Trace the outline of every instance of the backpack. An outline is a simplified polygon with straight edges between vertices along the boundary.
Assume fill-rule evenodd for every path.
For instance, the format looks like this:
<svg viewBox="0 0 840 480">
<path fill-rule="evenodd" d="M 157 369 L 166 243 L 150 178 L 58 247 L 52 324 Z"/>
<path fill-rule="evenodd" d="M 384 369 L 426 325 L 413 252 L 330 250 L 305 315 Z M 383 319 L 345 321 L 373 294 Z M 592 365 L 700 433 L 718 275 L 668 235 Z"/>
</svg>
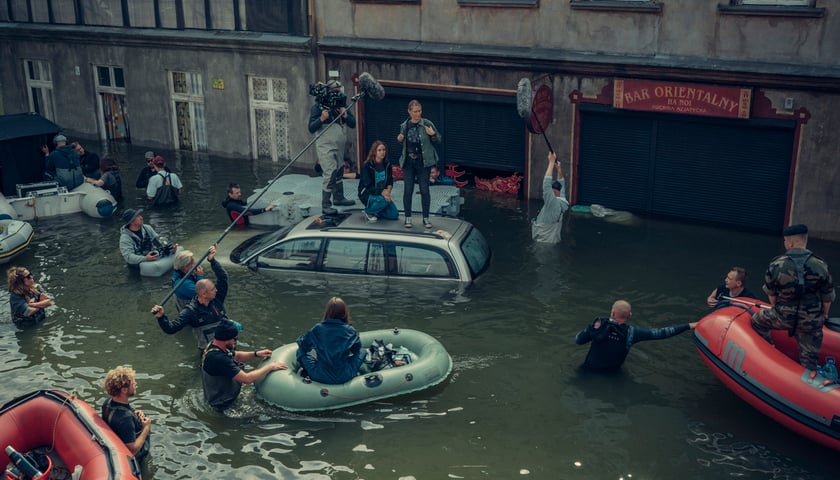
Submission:
<svg viewBox="0 0 840 480">
<path fill-rule="evenodd" d="M 171 185 L 170 175 L 168 173 L 165 175 L 158 173 L 164 179 L 162 185 L 157 190 L 152 200 L 152 205 L 155 206 L 171 204 L 179 202 L 178 190 Z"/>
</svg>

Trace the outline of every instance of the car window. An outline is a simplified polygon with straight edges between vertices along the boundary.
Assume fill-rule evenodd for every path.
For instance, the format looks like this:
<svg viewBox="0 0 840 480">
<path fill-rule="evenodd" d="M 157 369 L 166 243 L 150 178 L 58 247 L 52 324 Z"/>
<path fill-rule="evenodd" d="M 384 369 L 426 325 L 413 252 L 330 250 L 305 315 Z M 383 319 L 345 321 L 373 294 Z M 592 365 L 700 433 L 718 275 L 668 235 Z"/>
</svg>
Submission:
<svg viewBox="0 0 840 480">
<path fill-rule="evenodd" d="M 462 243 L 461 248 L 471 271 L 473 279 L 484 270 L 488 265 L 490 258 L 490 248 L 485 238 L 477 228 L 471 228 Z"/>
<path fill-rule="evenodd" d="M 429 248 L 397 244 L 394 250 L 396 258 L 396 274 L 404 276 L 439 277 L 446 278 L 454 276 L 453 268 L 450 267 L 452 263 L 443 252 Z"/>
<path fill-rule="evenodd" d="M 368 246 L 368 242 L 363 240 L 353 240 L 331 239 L 327 242 L 323 265 L 323 271 L 338 271 L 354 273 L 365 273 L 367 260 Z"/>
<path fill-rule="evenodd" d="M 306 238 L 304 239 L 295 239 L 280 243 L 263 253 L 258 259 L 258 267 L 312 270 L 315 265 L 321 248 L 322 238 Z"/>
</svg>

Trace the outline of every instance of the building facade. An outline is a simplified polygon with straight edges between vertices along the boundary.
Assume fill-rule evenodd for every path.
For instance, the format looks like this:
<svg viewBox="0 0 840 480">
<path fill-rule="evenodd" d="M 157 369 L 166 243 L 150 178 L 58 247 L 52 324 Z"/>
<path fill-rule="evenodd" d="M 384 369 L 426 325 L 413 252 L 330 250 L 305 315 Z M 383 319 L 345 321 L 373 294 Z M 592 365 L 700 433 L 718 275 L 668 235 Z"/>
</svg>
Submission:
<svg viewBox="0 0 840 480">
<path fill-rule="evenodd" d="M 308 84 L 335 75 L 351 93 L 358 73 L 369 72 L 385 87 L 385 98 L 378 101 L 363 97 L 357 104 L 359 124 L 347 156 L 354 161 L 365 158 L 365 146 L 381 138 L 393 153 L 400 148 L 395 139 L 410 99 L 418 99 L 444 136 L 438 153 L 452 176 L 486 186 L 516 184 L 522 197 L 538 198 L 549 145 L 564 163 L 572 204 L 598 204 L 615 209 L 729 226 L 778 231 L 787 223 L 807 223 L 816 236 L 840 240 L 838 175 L 840 88 L 840 15 L 829 0 L 327 0 L 279 2 L 241 0 L 167 3 L 78 0 L 8 1 L 0 13 L 1 50 L 7 65 L 19 65 L 0 74 L 5 113 L 38 108 L 55 111 L 50 119 L 81 134 L 116 140 L 129 134 L 134 141 L 235 156 L 290 159 L 312 137 L 304 127 L 312 101 Z M 525 97 L 522 81 L 529 84 L 534 100 Z M 315 162 L 310 152 L 300 161 Z"/>
</svg>

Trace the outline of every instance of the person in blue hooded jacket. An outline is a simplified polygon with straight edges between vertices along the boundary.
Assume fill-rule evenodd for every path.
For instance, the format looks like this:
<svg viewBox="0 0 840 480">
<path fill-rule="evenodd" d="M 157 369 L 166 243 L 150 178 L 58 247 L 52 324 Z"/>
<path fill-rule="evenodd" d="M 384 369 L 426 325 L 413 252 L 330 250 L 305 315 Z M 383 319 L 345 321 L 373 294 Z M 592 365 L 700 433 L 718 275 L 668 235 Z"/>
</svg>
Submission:
<svg viewBox="0 0 840 480">
<path fill-rule="evenodd" d="M 347 382 L 357 375 L 360 366 L 364 359 L 360 338 L 357 331 L 350 325 L 350 315 L 346 304 L 340 297 L 332 297 L 327 303 L 323 320 L 297 339 L 298 349 L 296 358 L 307 374 L 314 382 L 329 384 L 339 384 Z"/>
</svg>

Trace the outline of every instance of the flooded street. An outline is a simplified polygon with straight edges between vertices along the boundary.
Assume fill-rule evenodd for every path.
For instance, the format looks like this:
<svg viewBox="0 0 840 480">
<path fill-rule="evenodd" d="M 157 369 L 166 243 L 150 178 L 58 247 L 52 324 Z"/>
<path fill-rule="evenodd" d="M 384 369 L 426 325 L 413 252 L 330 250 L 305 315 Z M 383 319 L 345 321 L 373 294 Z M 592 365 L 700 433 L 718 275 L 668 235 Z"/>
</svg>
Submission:
<svg viewBox="0 0 840 480">
<path fill-rule="evenodd" d="M 227 253 L 255 231 L 233 230 L 221 243 L 218 257 L 230 274 L 231 286 L 225 306 L 230 317 L 244 324 L 239 349 L 274 348 L 293 341 L 321 317 L 326 299 L 337 294 L 348 302 L 356 329 L 411 328 L 431 334 L 443 343 L 455 362 L 451 378 L 428 391 L 337 411 L 311 414 L 288 413 L 257 400 L 249 385 L 227 417 L 204 405 L 195 344 L 189 331 L 166 336 L 148 310 L 170 292 L 169 276 L 149 279 L 127 269 L 118 249 L 119 216 L 98 221 L 81 214 L 32 222 L 37 234 L 30 249 L 12 263 L 28 267 L 56 303 L 45 324 L 20 331 L 11 323 L 8 305 L 0 309 L 0 402 L 37 389 L 55 388 L 74 392 L 100 410 L 104 373 L 124 363 L 138 371 L 138 393 L 131 403 L 152 419 L 152 450 L 142 478 L 345 479 L 711 479 L 836 479 L 836 453 L 792 433 L 759 413 L 724 387 L 699 359 L 689 332 L 671 339 L 635 345 L 621 373 L 599 376 L 578 371 L 588 348 L 575 345 L 573 336 L 597 316 L 607 316 L 613 300 L 623 297 L 632 303 L 634 325 L 659 327 L 696 321 L 708 312 L 704 299 L 734 264 L 748 269 L 747 287 L 756 292 L 768 261 L 783 250 L 780 236 L 649 219 L 629 218 L 621 224 L 578 213 L 567 219 L 562 246 L 533 245 L 528 222 L 540 206 L 466 190 L 461 215 L 484 232 L 495 254 L 491 266 L 474 285 L 462 291 L 436 282 L 393 282 L 308 276 L 282 277 L 231 265 Z M 241 183 L 244 197 L 271 180 L 282 165 L 199 156 L 176 159 L 173 152 L 162 153 L 186 184 L 180 207 L 144 211 L 143 216 L 160 234 L 200 255 L 229 225 L 221 203 L 228 181 Z M 133 184 L 144 156 L 140 147 L 118 155 L 127 207 L 147 207 Z M 808 246 L 839 272 L 840 244 L 813 240 Z"/>
</svg>

